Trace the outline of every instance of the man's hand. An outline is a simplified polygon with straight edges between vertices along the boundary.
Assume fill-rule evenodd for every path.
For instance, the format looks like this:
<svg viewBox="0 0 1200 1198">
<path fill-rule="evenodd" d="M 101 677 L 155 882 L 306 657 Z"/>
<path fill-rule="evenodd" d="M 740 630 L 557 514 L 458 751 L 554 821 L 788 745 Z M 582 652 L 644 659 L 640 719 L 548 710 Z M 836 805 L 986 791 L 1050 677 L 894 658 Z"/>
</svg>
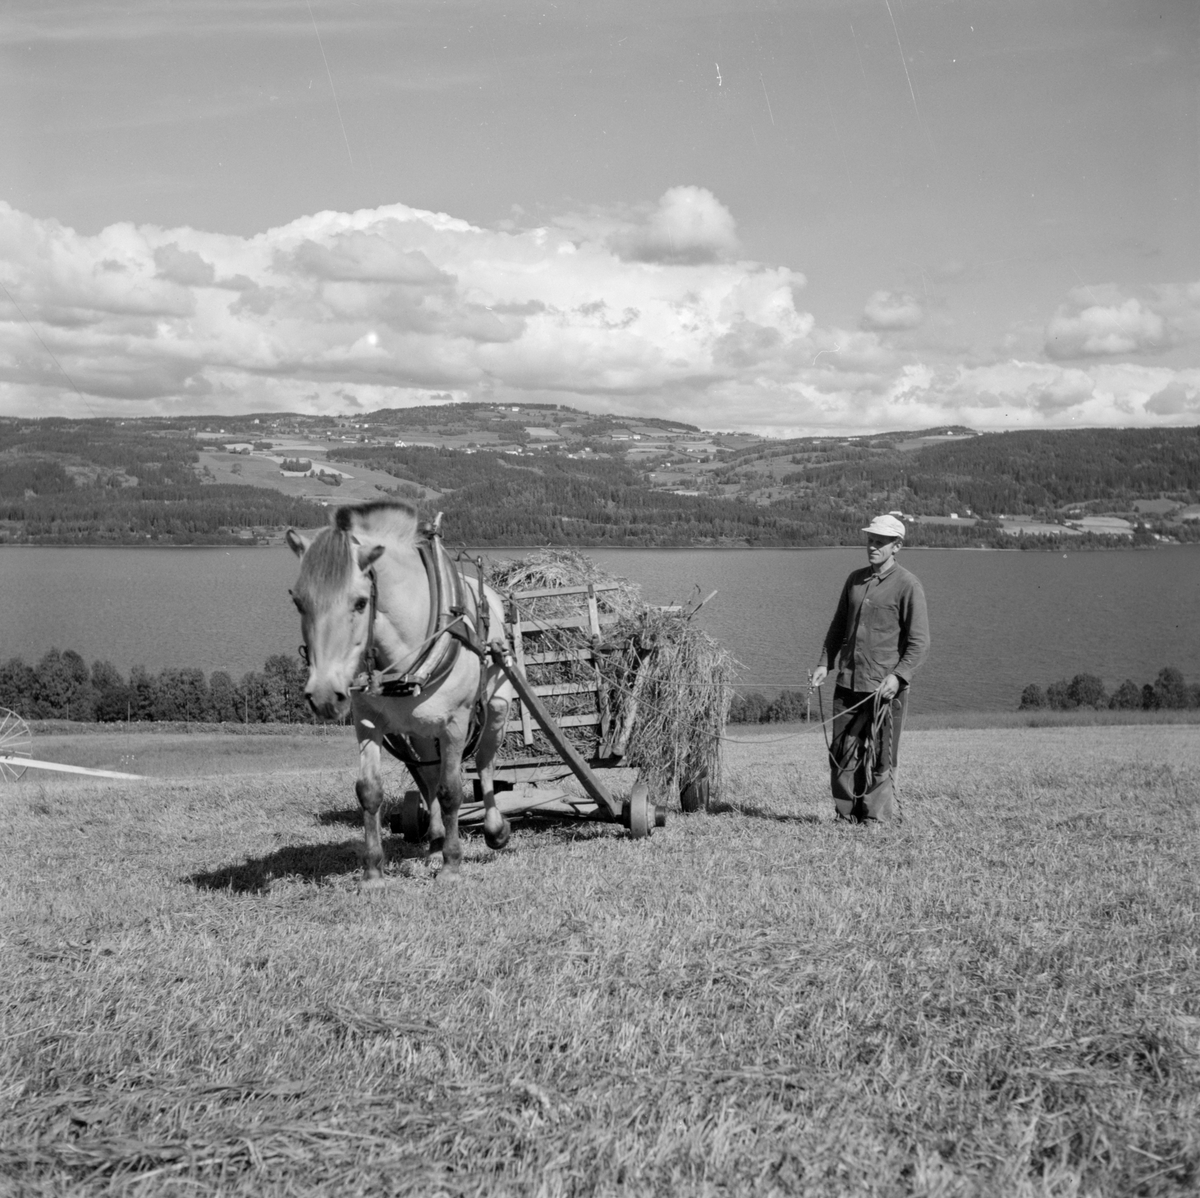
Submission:
<svg viewBox="0 0 1200 1198">
<path fill-rule="evenodd" d="M 816 667 L 811 676 L 812 687 L 815 689 L 821 686 L 825 680 L 828 674 L 828 669 L 826 665 L 822 664 Z"/>
<path fill-rule="evenodd" d="M 886 701 L 891 701 L 898 693 L 901 686 L 900 679 L 894 674 L 888 674 L 878 688 L 878 693 L 881 698 Z"/>
</svg>

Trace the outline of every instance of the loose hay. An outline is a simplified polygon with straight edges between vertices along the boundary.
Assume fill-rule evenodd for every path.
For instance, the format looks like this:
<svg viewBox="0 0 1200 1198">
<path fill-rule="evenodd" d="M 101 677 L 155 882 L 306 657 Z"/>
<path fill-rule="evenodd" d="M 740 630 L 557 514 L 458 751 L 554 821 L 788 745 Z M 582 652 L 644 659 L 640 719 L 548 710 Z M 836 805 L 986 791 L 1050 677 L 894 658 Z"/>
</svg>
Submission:
<svg viewBox="0 0 1200 1198">
<path fill-rule="evenodd" d="M 543 701 L 557 722 L 598 713 L 600 724 L 561 728 L 586 760 L 621 759 L 621 765 L 638 769 L 658 800 L 704 778 L 713 795 L 721 784 L 721 739 L 732 696 L 733 657 L 680 611 L 658 609 L 643 603 L 637 585 L 608 575 L 583 554 L 567 550 L 542 550 L 523 559 L 493 563 L 488 582 L 509 596 L 518 618 L 550 621 L 587 615 L 587 594 L 523 597 L 522 592 L 596 584 L 611 588 L 594 592 L 604 636 L 598 641 L 587 628 L 558 628 L 524 634 L 526 652 L 593 650 L 595 660 L 527 664 L 526 673 L 533 685 L 600 684 L 579 694 L 544 696 Z M 521 733 L 510 733 L 501 751 L 500 761 L 557 755 L 539 729 L 535 731 L 532 745 L 525 745 Z"/>
</svg>

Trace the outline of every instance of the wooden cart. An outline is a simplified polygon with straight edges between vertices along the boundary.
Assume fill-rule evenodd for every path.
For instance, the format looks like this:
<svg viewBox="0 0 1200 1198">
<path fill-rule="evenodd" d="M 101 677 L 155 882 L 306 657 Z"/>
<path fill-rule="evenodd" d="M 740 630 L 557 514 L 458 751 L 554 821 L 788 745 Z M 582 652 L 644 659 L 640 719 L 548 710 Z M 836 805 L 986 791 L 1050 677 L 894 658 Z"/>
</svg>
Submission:
<svg viewBox="0 0 1200 1198">
<path fill-rule="evenodd" d="M 605 629 L 617 619 L 600 612 L 599 594 L 618 589 L 617 584 L 591 583 L 585 585 L 516 591 L 507 594 L 505 650 L 494 649 L 494 658 L 518 693 L 506 729 L 506 737 L 494 767 L 496 804 L 505 816 L 565 816 L 619 823 L 638 839 L 665 825 L 666 809 L 650 802 L 647 785 L 638 777 L 627 796 L 617 798 L 598 775 L 605 770 L 627 768 L 624 756 L 637 713 L 639 676 L 634 678 L 631 697 L 619 722 L 609 709 L 597 662 Z M 407 791 L 392 826 L 412 842 L 426 835 L 428 816 L 419 791 Z M 577 614 L 535 617 L 523 610 L 530 601 L 547 598 L 570 600 Z M 484 812 L 478 775 L 468 767 L 467 776 L 474 788 L 474 801 L 464 803 L 459 816 L 461 825 L 481 824 Z M 570 663 L 574 674 L 591 675 L 586 681 L 555 681 L 547 677 L 562 663 Z M 565 630 L 584 630 L 591 644 L 565 646 L 558 634 Z M 571 714 L 553 714 L 546 703 L 567 699 Z M 584 794 L 561 784 L 573 776 Z"/>
</svg>

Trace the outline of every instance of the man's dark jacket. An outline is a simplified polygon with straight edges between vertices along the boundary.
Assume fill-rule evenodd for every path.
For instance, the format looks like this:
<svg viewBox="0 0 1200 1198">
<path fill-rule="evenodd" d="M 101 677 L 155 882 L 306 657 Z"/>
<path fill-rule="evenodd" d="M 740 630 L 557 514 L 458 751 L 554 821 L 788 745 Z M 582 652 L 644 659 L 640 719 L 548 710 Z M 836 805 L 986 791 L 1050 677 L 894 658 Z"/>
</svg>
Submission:
<svg viewBox="0 0 1200 1198">
<path fill-rule="evenodd" d="M 895 674 L 906 686 L 928 652 L 930 640 L 925 597 L 919 579 L 896 563 L 879 579 L 868 566 L 854 572 L 847 578 L 824 643 L 825 662 L 831 671 L 838 664 L 837 686 L 862 693 L 875 690 L 888 674 Z"/>
</svg>

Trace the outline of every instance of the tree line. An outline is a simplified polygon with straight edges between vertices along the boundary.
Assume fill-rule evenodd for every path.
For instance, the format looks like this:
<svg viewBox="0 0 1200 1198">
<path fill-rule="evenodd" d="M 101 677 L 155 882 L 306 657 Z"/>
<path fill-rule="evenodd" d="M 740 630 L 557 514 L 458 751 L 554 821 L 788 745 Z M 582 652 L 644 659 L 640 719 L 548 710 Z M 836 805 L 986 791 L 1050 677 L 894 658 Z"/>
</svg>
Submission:
<svg viewBox="0 0 1200 1198">
<path fill-rule="evenodd" d="M 1200 709 L 1200 683 L 1189 685 L 1178 668 L 1168 666 L 1160 670 L 1154 682 L 1139 686 L 1128 678 L 1112 693 L 1108 693 L 1102 680 L 1094 675 L 1083 673 L 1075 675 L 1071 680 L 1061 679 L 1044 688 L 1032 682 L 1023 689 L 1018 710 L 1071 710 L 1083 708 L 1121 710 Z"/>
<path fill-rule="evenodd" d="M 268 657 L 262 671 L 249 671 L 236 682 L 227 671 L 219 670 L 206 677 L 201 669 L 168 667 L 155 674 L 135 665 L 126 678 L 110 661 L 97 661 L 89 668 L 82 656 L 72 650 L 51 649 L 33 666 L 14 656 L 0 666 L 0 704 L 27 719 L 64 719 L 83 722 L 168 721 L 207 723 L 315 723 L 304 695 L 307 671 L 297 658 L 279 654 Z"/>
</svg>

